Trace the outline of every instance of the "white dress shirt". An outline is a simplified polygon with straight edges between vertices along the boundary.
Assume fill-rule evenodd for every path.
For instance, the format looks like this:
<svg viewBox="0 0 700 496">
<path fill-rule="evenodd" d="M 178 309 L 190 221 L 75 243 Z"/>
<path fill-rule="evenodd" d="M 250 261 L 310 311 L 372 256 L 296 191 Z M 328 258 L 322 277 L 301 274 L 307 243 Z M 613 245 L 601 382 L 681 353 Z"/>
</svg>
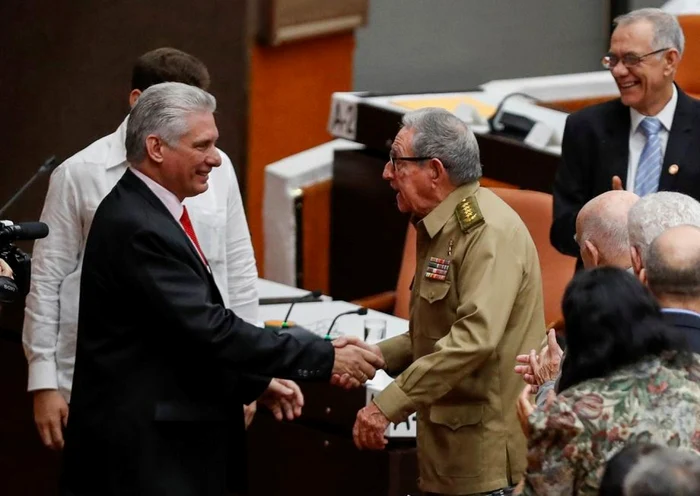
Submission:
<svg viewBox="0 0 700 496">
<path fill-rule="evenodd" d="M 128 168 L 124 143 L 127 119 L 114 133 L 102 138 L 63 162 L 52 174 L 41 218 L 50 228 L 49 236 L 35 242 L 32 258 L 31 288 L 26 300 L 23 334 L 23 344 L 28 363 L 28 390 L 56 389 L 69 401 L 75 357 L 79 299 L 79 283 L 85 245 L 96 208 Z M 185 200 L 195 232 L 223 298 L 238 316 L 254 324 L 258 319 L 257 270 L 241 197 L 234 169 L 228 156 L 220 150 L 222 165 L 211 170 L 207 192 Z"/>
<path fill-rule="evenodd" d="M 646 137 L 639 125 L 646 116 L 640 113 L 636 110 L 630 107 L 629 157 L 627 175 L 627 182 L 626 187 L 627 191 L 634 192 L 636 176 L 639 160 L 646 142 Z M 662 160 L 665 155 L 668 138 L 671 128 L 676 108 L 678 97 L 678 93 L 674 84 L 673 89 L 672 97 L 663 109 L 654 117 L 658 118 L 662 125 L 659 134 Z"/>
</svg>

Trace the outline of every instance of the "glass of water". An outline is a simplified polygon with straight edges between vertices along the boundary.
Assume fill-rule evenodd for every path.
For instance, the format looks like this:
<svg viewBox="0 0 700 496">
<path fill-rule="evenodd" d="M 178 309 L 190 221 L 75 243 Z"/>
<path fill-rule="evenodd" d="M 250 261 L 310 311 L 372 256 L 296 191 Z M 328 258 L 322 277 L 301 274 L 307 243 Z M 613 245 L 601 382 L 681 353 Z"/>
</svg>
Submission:
<svg viewBox="0 0 700 496">
<path fill-rule="evenodd" d="M 370 319 L 365 319 L 364 324 L 364 334 L 365 342 L 372 344 L 374 344 L 386 338 L 386 328 L 387 324 L 385 319 L 372 318 Z"/>
</svg>

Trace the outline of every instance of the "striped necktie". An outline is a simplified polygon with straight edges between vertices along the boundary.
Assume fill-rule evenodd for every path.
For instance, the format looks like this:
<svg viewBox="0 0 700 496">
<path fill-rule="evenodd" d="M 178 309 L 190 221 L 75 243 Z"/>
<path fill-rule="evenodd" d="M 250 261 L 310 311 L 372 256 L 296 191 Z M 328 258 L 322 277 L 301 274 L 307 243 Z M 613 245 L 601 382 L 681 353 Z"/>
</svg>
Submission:
<svg viewBox="0 0 700 496">
<path fill-rule="evenodd" d="M 188 236 L 195 246 L 202 259 L 204 264 L 208 266 L 207 260 L 200 246 L 190 219 L 186 206 L 183 205 L 183 211 L 180 219 L 180 223 Z"/>
<path fill-rule="evenodd" d="M 635 179 L 635 193 L 641 197 L 657 191 L 659 182 L 663 159 L 659 134 L 662 125 L 659 119 L 654 117 L 646 117 L 641 121 L 640 126 L 644 135 L 646 136 L 646 143 L 642 151 L 637 168 Z"/>
</svg>

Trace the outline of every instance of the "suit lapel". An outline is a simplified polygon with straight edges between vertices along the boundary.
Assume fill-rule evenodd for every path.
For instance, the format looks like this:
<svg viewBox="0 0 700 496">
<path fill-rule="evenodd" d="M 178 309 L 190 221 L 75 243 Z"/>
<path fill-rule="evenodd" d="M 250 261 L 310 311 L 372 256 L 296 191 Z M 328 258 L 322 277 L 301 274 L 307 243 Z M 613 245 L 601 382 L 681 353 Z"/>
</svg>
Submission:
<svg viewBox="0 0 700 496">
<path fill-rule="evenodd" d="M 614 111 L 610 113 L 606 123 L 607 145 L 607 153 L 602 155 L 610 160 L 607 165 L 609 175 L 607 189 L 611 188 L 612 177 L 618 175 L 621 179 L 624 187 L 626 186 L 629 155 L 629 145 L 630 113 L 629 108 L 625 106 L 618 100 Z"/>
<path fill-rule="evenodd" d="M 671 130 L 669 134 L 668 140 L 660 177 L 658 190 L 663 191 L 676 190 L 676 183 L 678 174 L 669 174 L 669 167 L 675 163 L 680 169 L 688 165 L 683 163 L 686 155 L 686 151 L 692 139 L 692 133 L 695 117 L 693 110 L 693 104 L 690 98 L 678 88 L 678 98 Z"/>
<path fill-rule="evenodd" d="M 150 189 L 146 184 L 142 181 L 128 168 L 121 179 L 128 187 L 138 194 L 163 215 L 166 221 L 170 223 L 189 251 L 198 264 L 210 285 L 214 288 L 219 300 L 222 300 L 219 290 L 208 267 L 204 263 L 201 257 L 183 229 L 161 201 Z"/>
</svg>

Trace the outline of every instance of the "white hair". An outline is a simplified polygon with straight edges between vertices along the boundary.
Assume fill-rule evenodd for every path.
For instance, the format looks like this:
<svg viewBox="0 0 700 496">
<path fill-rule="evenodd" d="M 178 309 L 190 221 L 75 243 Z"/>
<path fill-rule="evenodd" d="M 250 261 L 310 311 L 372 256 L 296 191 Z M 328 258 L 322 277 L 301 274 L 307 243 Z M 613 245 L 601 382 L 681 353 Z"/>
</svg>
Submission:
<svg viewBox="0 0 700 496">
<path fill-rule="evenodd" d="M 667 229 L 682 225 L 688 225 L 700 227 L 700 203 L 690 196 L 676 192 L 663 191 L 648 195 L 639 200 L 630 210 L 628 219 L 629 239 L 630 246 L 637 249 L 644 262 L 648 249 L 653 240 Z"/>
<path fill-rule="evenodd" d="M 197 87 L 177 82 L 166 82 L 151 86 L 142 93 L 130 113 L 125 137 L 126 158 L 132 165 L 141 163 L 146 157 L 146 138 L 150 135 L 157 135 L 169 145 L 174 145 L 188 131 L 187 116 L 193 113 L 204 112 L 214 112 L 216 108 L 216 100 L 212 95 Z"/>
<path fill-rule="evenodd" d="M 473 133 L 464 122 L 452 113 L 442 108 L 429 107 L 407 112 L 403 117 L 402 123 L 405 128 L 414 130 L 412 147 L 416 156 L 423 157 L 437 158 L 441 160 L 452 183 L 456 185 L 460 185 L 477 180 L 482 176 L 482 169 L 478 143 Z"/>
<path fill-rule="evenodd" d="M 621 26 L 630 24 L 641 21 L 647 21 L 652 24 L 654 31 L 654 38 L 652 42 L 652 50 L 659 50 L 665 48 L 675 48 L 681 56 L 684 49 L 685 40 L 683 31 L 675 15 L 673 15 L 657 8 L 644 8 L 635 10 L 623 15 L 616 17 L 613 22 L 614 26 Z"/>
</svg>

